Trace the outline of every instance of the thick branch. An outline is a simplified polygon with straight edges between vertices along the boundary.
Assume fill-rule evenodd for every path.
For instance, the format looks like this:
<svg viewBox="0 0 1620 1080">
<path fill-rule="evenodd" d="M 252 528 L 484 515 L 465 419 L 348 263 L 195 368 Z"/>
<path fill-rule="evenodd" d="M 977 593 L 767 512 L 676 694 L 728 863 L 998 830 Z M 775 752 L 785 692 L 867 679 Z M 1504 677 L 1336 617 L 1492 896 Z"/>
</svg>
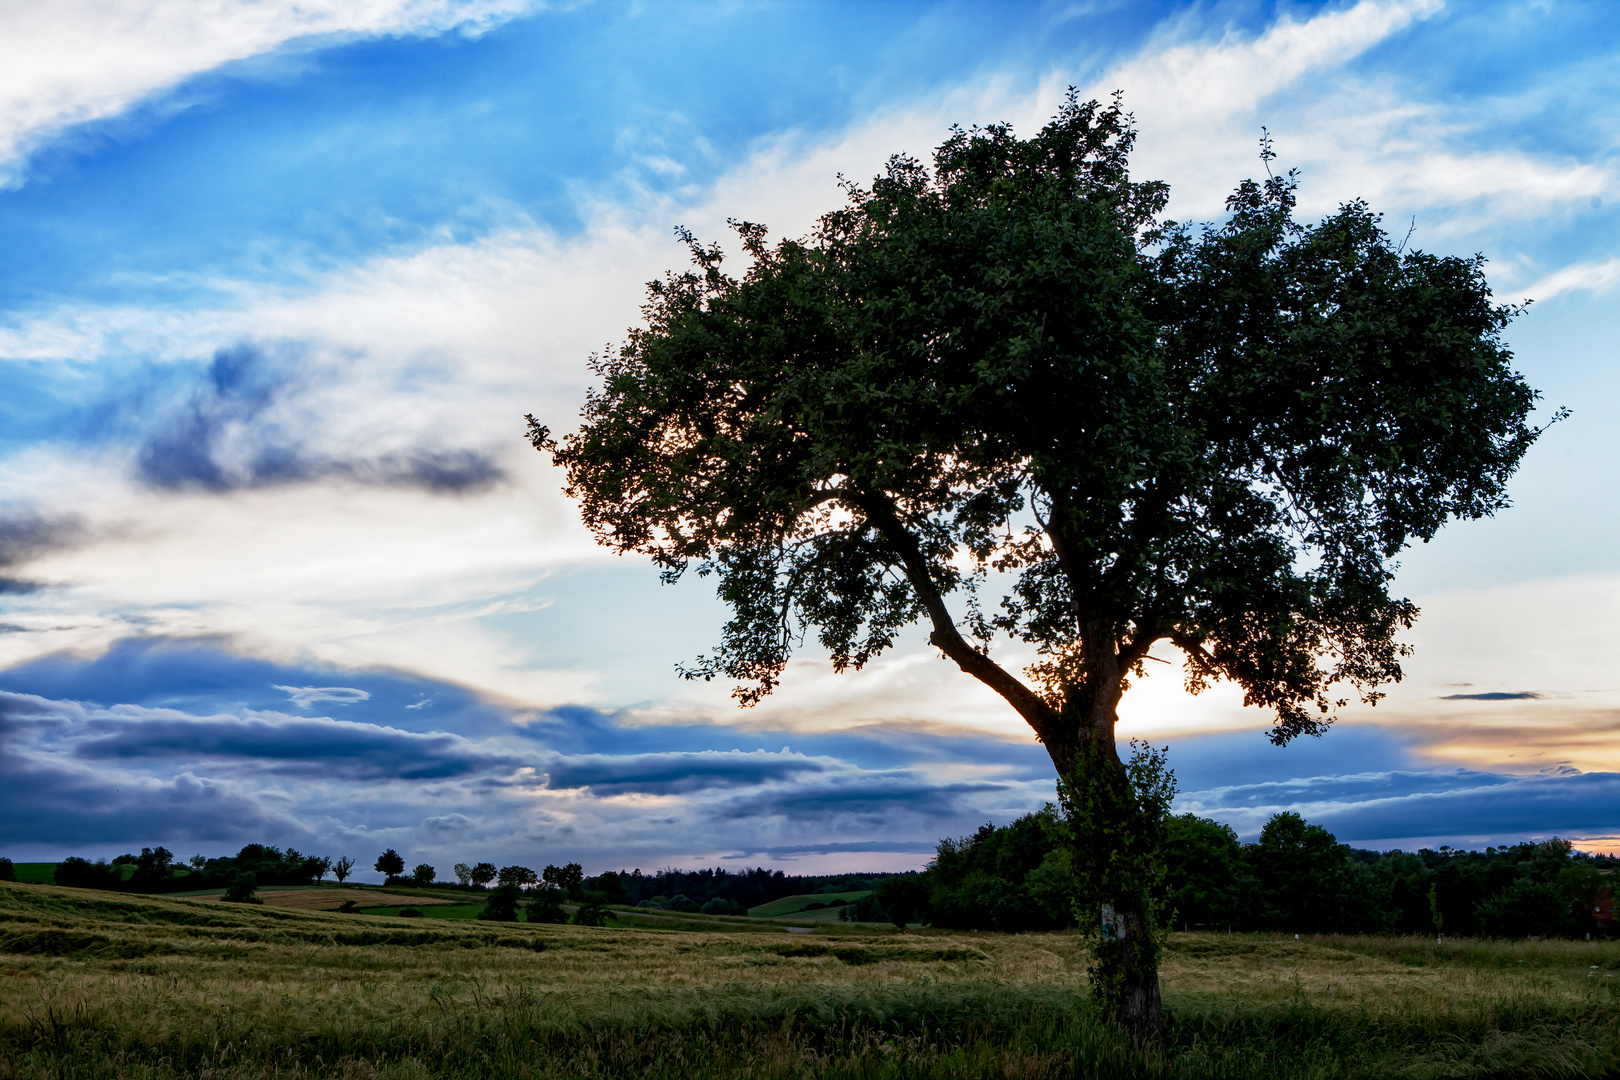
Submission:
<svg viewBox="0 0 1620 1080">
<path fill-rule="evenodd" d="M 1058 714 L 1032 690 L 965 639 L 957 628 L 933 579 L 916 538 L 902 523 L 891 502 L 881 496 L 859 493 L 850 499 L 900 558 L 906 577 L 928 611 L 932 627 L 930 643 L 942 651 L 964 671 L 1003 697 L 1029 724 L 1044 744 L 1056 731 Z"/>
</svg>

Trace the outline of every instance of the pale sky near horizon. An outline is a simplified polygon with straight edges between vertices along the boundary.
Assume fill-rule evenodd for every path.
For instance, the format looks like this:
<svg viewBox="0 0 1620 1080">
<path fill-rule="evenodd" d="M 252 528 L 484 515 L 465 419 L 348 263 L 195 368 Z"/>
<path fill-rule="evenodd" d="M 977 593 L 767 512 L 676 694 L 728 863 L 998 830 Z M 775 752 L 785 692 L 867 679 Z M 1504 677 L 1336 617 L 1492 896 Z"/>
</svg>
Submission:
<svg viewBox="0 0 1620 1080">
<path fill-rule="evenodd" d="M 1053 796 L 1046 756 L 1003 705 L 927 648 L 920 628 L 864 673 L 838 676 L 807 652 L 767 704 L 739 712 L 722 686 L 682 683 L 674 668 L 712 645 L 724 614 L 702 581 L 661 588 L 650 566 L 595 549 L 548 463 L 522 440 L 527 411 L 565 430 L 579 413 L 590 354 L 623 338 L 650 279 L 684 263 L 675 226 L 726 242 L 728 216 L 797 236 L 839 199 L 837 177 L 869 178 L 893 152 L 925 157 L 953 126 L 1006 121 L 1031 134 L 1075 85 L 1087 97 L 1121 90 L 1141 129 L 1133 172 L 1172 184 L 1172 218 L 1215 220 L 1231 187 L 1257 172 L 1261 126 L 1300 178 L 1304 217 L 1362 197 L 1412 246 L 1440 254 L 1483 254 L 1500 301 L 1535 300 L 1506 335 L 1543 408 L 1572 410 L 1530 452 L 1499 518 L 1455 525 L 1405 557 L 1396 586 L 1423 607 L 1405 680 L 1376 709 L 1352 708 L 1326 737 L 1275 750 L 1261 734 L 1270 721 L 1223 688 L 1191 700 L 1167 667 L 1129 692 L 1121 732 L 1169 746 L 1187 808 L 1253 835 L 1272 812 L 1293 808 L 1363 847 L 1490 843 L 1556 834 L 1620 848 L 1620 665 L 1610 636 L 1620 598 L 1620 392 L 1620 10 L 1608 3 L 670 3 L 73 0 L 0 10 L 0 551 L 0 855 L 109 855 L 147 844 L 216 854 L 256 840 L 369 860 L 390 845 L 413 862 L 582 860 L 588 868 L 766 864 L 807 871 L 920 866 L 938 838 L 1032 810 Z"/>
</svg>

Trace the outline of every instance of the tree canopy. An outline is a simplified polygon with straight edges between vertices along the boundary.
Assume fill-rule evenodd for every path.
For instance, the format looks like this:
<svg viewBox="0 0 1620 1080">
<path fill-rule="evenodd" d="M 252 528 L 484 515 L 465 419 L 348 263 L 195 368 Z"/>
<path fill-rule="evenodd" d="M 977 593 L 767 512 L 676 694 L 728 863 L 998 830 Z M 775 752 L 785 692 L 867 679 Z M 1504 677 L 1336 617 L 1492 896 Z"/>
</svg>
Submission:
<svg viewBox="0 0 1620 1080">
<path fill-rule="evenodd" d="M 932 644 L 1017 709 L 1067 775 L 1082 744 L 1111 749 L 1117 703 L 1153 646 L 1166 641 L 1185 653 L 1190 691 L 1226 678 L 1275 715 L 1274 740 L 1319 732 L 1352 692 L 1369 701 L 1401 674 L 1398 636 L 1417 609 L 1389 591 L 1396 555 L 1452 518 L 1480 518 L 1506 505 L 1505 483 L 1538 432 L 1527 423 L 1537 395 L 1514 370 L 1500 333 L 1517 310 L 1493 302 L 1479 258 L 1438 257 L 1393 244 L 1368 206 L 1352 201 L 1313 225 L 1294 220 L 1296 176 L 1275 174 L 1237 187 L 1223 222 L 1197 227 L 1161 222 L 1167 187 L 1130 178 L 1131 120 L 1119 107 L 1071 97 L 1054 121 L 1026 141 L 1003 125 L 952 133 L 928 166 L 901 155 L 868 188 L 845 183 L 846 201 L 804 238 L 768 244 L 763 225 L 734 221 L 749 266 L 738 277 L 726 272 L 722 250 L 683 233 L 695 266 L 651 284 L 644 319 L 618 351 L 592 358 L 601 385 L 589 395 L 580 429 L 559 441 L 531 416 L 531 439 L 567 470 L 569 491 L 602 544 L 651 556 L 671 580 L 692 569 L 713 578 L 733 613 L 717 648 L 684 673 L 735 680 L 745 705 L 772 691 L 793 651 L 812 632 L 840 670 L 864 666 L 916 620 L 929 623 Z M 1039 658 L 1019 676 L 991 657 L 998 634 L 1033 647 Z M 984 602 L 985 583 L 1010 582 L 996 605 Z"/>
</svg>

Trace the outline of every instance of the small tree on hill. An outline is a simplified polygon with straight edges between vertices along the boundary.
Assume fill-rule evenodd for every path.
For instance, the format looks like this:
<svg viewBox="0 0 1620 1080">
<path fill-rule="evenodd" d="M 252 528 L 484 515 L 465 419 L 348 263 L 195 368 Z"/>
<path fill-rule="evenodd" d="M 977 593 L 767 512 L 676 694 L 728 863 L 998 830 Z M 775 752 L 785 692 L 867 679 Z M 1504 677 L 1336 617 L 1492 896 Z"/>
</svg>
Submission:
<svg viewBox="0 0 1620 1080">
<path fill-rule="evenodd" d="M 496 878 L 498 871 L 494 864 L 487 862 L 479 862 L 471 869 L 471 880 L 476 887 L 483 888 Z"/>
<path fill-rule="evenodd" d="M 332 873 L 340 885 L 344 883 L 356 864 L 351 857 L 345 855 L 336 860 L 332 865 Z"/>
<path fill-rule="evenodd" d="M 227 902 L 249 904 L 262 904 L 262 900 L 256 896 L 257 876 L 248 872 L 242 872 L 237 874 L 231 883 L 226 889 L 222 899 Z"/>
<path fill-rule="evenodd" d="M 459 885 L 464 888 L 470 886 L 472 879 L 472 868 L 464 863 L 458 863 L 453 866 L 453 871 Z"/>
<path fill-rule="evenodd" d="M 1130 179 L 1131 119 L 1120 109 L 1071 97 L 1052 123 L 1026 141 L 1003 125 L 955 133 L 936 151 L 932 170 L 906 156 L 820 221 L 808 239 L 768 245 L 762 225 L 736 224 L 750 266 L 740 278 L 724 273 L 722 252 L 687 235 L 695 269 L 650 285 L 645 319 L 616 354 L 598 357 L 580 430 L 560 441 L 531 416 L 531 440 L 567 471 L 567 489 L 601 544 L 650 556 L 670 581 L 696 566 L 734 611 L 717 649 L 685 671 L 688 678 L 736 680 L 745 706 L 774 690 L 794 649 L 813 630 L 838 671 L 865 666 L 918 620 L 945 658 L 996 693 L 1028 724 L 1055 764 L 1076 845 L 1075 871 L 1094 952 L 1092 988 L 1127 1030 L 1151 1039 L 1162 1032 L 1154 892 L 1170 777 L 1151 754 L 1128 770 L 1113 734 L 1122 696 L 1161 643 L 1181 652 L 1193 692 L 1224 678 L 1242 687 L 1248 704 L 1273 711 L 1275 742 L 1320 733 L 1350 696 L 1376 702 L 1380 686 L 1398 679 L 1415 605 L 1389 593 L 1395 556 L 1454 518 L 1486 517 L 1507 504 L 1505 485 L 1538 433 L 1526 424 L 1537 395 L 1514 370 L 1500 334 L 1516 310 L 1493 303 L 1480 260 L 1436 257 L 1392 243 L 1366 205 L 1349 202 L 1315 226 L 1296 223 L 1293 175 L 1239 185 L 1224 223 L 1198 230 L 1158 222 L 1168 188 Z M 1021 677 L 990 655 L 999 634 L 1038 653 Z M 1012 581 L 997 607 L 976 596 L 989 581 Z"/>
<path fill-rule="evenodd" d="M 584 877 L 582 866 L 578 863 L 570 863 L 563 866 L 547 865 L 543 872 L 543 880 L 547 883 L 561 889 L 567 896 L 576 897 L 581 893 Z"/>
</svg>

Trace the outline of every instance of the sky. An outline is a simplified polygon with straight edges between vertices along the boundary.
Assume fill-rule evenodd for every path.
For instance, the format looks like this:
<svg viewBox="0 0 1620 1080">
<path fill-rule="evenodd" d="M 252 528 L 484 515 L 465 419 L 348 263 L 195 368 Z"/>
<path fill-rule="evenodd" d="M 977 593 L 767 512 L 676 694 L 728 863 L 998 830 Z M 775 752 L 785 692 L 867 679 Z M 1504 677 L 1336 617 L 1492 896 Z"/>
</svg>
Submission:
<svg viewBox="0 0 1620 1080">
<path fill-rule="evenodd" d="M 953 126 L 1008 122 L 1026 136 L 1053 114 L 1070 85 L 1089 98 L 1121 91 L 1141 130 L 1132 172 L 1171 184 L 1170 218 L 1218 221 L 1229 190 L 1258 172 L 1262 129 L 1299 178 L 1304 218 L 1364 198 L 1410 246 L 1441 255 L 1483 254 L 1499 301 L 1535 301 L 1506 334 L 1546 420 L 1564 405 L 1509 487 L 1514 505 L 1489 521 L 1454 524 L 1405 555 L 1394 586 L 1422 607 L 1404 680 L 1376 708 L 1350 707 L 1327 735 L 1278 750 L 1263 736 L 1271 721 L 1225 686 L 1188 698 L 1170 660 L 1126 695 L 1119 734 L 1168 747 L 1182 809 L 1225 822 L 1250 839 L 1274 812 L 1294 809 L 1360 847 L 1472 846 L 1562 834 L 1593 850 L 1620 849 L 1620 511 L 1620 12 L 1610 3 L 1372 0 L 1326 3 L 537 3 L 520 0 L 65 0 L 0 6 L 0 625 L 0 852 L 18 860 L 108 856 L 160 842 L 185 858 L 261 841 L 370 863 L 387 846 L 415 862 L 583 863 L 587 869 L 766 865 L 807 874 L 920 867 L 940 839 L 1021 815 L 1054 798 L 1051 764 L 1015 715 L 911 633 L 864 672 L 838 675 L 812 651 L 799 655 L 773 698 L 741 711 L 722 685 L 683 682 L 675 671 L 715 643 L 726 612 L 701 580 L 663 586 L 650 564 L 596 548 L 549 462 L 524 441 L 524 413 L 569 431 L 590 381 L 586 361 L 636 324 L 646 282 L 685 265 L 676 227 L 724 241 L 733 216 L 797 237 L 840 201 L 838 177 L 869 178 L 896 152 L 926 157 Z M 1028 658 L 1004 641 L 995 655 L 1014 668 Z"/>
</svg>

